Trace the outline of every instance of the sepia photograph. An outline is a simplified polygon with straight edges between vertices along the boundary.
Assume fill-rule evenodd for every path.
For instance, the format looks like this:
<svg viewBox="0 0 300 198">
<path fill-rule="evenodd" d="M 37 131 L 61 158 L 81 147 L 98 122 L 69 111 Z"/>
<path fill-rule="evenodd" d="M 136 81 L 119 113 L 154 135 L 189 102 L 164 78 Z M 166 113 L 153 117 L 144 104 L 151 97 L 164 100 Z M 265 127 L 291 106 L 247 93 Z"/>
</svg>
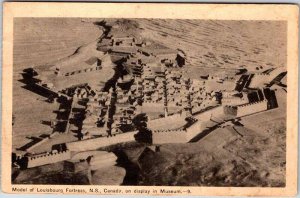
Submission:
<svg viewBox="0 0 300 198">
<path fill-rule="evenodd" d="M 39 191 L 43 193 L 59 193 L 59 189 L 51 188 L 51 185 L 142 186 L 213 187 L 238 187 L 285 188 L 287 184 L 287 121 L 288 95 L 290 91 L 288 63 L 288 20 L 237 20 L 149 17 L 17 17 L 13 19 L 12 65 L 12 91 L 10 165 L 11 185 L 49 185 Z M 177 194 L 176 190 L 160 190 L 160 193 Z M 107 193 L 117 193 L 114 189 Z M 16 192 L 23 191 L 16 188 Z"/>
</svg>

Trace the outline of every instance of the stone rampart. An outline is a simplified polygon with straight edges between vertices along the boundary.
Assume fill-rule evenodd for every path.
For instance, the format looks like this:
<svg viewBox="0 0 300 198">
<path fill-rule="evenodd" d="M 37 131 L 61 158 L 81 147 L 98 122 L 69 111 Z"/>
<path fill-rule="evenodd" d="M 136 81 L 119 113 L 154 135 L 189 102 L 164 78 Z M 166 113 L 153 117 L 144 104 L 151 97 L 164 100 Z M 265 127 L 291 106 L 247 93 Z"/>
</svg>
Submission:
<svg viewBox="0 0 300 198">
<path fill-rule="evenodd" d="M 64 74 L 61 75 L 65 76 L 70 76 L 86 72 L 90 72 L 98 70 L 101 70 L 101 67 L 91 66 L 92 67 L 88 67 L 84 69 L 80 70 L 76 70 L 64 73 Z"/>
<path fill-rule="evenodd" d="M 256 74 L 253 76 L 249 85 L 250 88 L 258 88 L 263 86 L 267 83 L 269 83 L 270 79 L 270 75 L 268 74 L 258 73 L 260 74 Z"/>
<path fill-rule="evenodd" d="M 27 156 L 28 160 L 27 168 L 30 168 L 44 165 L 49 164 L 50 164 L 62 161 L 71 159 L 71 154 L 69 150 L 65 150 L 67 151 L 58 152 L 54 152 L 43 154 L 28 157 Z"/>
<path fill-rule="evenodd" d="M 248 100 L 243 99 L 238 97 L 226 97 L 222 98 L 222 104 L 223 106 L 230 105 L 242 105 L 248 103 Z"/>
<path fill-rule="evenodd" d="M 243 105 L 241 105 L 237 106 L 237 117 L 241 117 L 243 116 L 252 114 L 267 110 L 268 108 L 268 102 L 267 100 L 263 100 L 263 101 L 256 102 Z"/>
<path fill-rule="evenodd" d="M 186 130 L 180 129 L 176 130 L 163 130 L 153 131 L 152 134 L 152 143 L 154 144 L 158 144 L 175 143 L 185 143 L 187 142 L 186 137 Z"/>
<path fill-rule="evenodd" d="M 186 129 L 187 133 L 186 134 L 186 138 L 187 142 L 188 142 L 199 134 L 204 130 L 205 126 L 202 121 L 199 120 L 197 121 Z"/>
<path fill-rule="evenodd" d="M 82 151 L 95 150 L 99 148 L 114 145 L 120 143 L 136 141 L 134 135 L 138 132 L 136 131 L 132 131 L 134 132 L 130 132 L 114 135 L 116 136 L 108 137 L 102 137 L 90 139 L 83 140 L 74 142 L 66 143 L 67 148 L 71 151 L 78 151 L 76 152 Z"/>
<path fill-rule="evenodd" d="M 287 71 L 285 67 L 278 67 L 276 68 L 272 71 L 271 71 L 269 75 L 270 75 L 269 79 L 270 81 L 273 80 L 279 75 L 283 73 L 286 73 Z"/>
</svg>

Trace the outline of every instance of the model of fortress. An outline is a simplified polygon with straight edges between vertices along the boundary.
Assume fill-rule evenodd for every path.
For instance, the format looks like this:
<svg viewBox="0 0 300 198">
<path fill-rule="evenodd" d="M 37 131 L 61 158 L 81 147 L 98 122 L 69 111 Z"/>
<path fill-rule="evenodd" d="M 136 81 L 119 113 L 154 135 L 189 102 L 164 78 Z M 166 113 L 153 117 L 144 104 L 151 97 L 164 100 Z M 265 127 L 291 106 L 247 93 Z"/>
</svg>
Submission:
<svg viewBox="0 0 300 198">
<path fill-rule="evenodd" d="M 263 100 L 258 102 L 250 103 L 242 105 L 232 106 L 225 106 L 224 108 L 224 112 L 225 114 L 229 114 L 233 115 L 237 117 L 240 117 L 244 116 L 249 115 L 263 111 L 264 111 L 268 110 L 268 102 L 267 100 Z"/>
<path fill-rule="evenodd" d="M 48 94 L 49 98 L 60 97 L 66 100 L 67 107 L 59 110 L 65 110 L 69 113 L 64 121 L 66 127 L 62 132 L 68 133 L 73 127 L 70 121 L 78 115 L 82 115 L 78 132 L 83 137 L 78 137 L 78 141 L 65 141 L 56 145 L 64 149 L 56 150 L 46 153 L 38 154 L 30 153 L 36 146 L 40 146 L 54 136 L 60 136 L 59 132 L 55 132 L 28 149 L 26 154 L 17 156 L 13 163 L 20 162 L 28 168 L 64 161 L 84 161 L 93 170 L 103 167 L 115 165 L 117 158 L 113 153 L 89 153 L 105 147 L 124 143 L 138 141 L 137 128 L 132 121 L 135 115 L 144 113 L 149 117 L 158 119 L 147 120 L 147 126 L 152 132 L 152 144 L 181 143 L 186 143 L 199 136 L 203 137 L 220 125 L 231 119 L 261 112 L 272 108 L 272 96 L 266 97 L 251 98 L 251 104 L 247 93 L 269 86 L 287 71 L 282 67 L 267 70 L 262 73 L 243 73 L 237 81 L 235 71 L 228 75 L 228 71 L 211 75 L 202 79 L 191 79 L 177 68 L 184 66 L 186 61 L 184 52 L 171 49 L 153 41 L 141 41 L 133 36 L 112 36 L 108 42 L 110 46 L 99 46 L 104 52 L 91 49 L 84 52 L 82 56 L 77 55 L 72 58 L 51 67 L 51 77 L 60 82 L 65 79 L 70 79 L 71 88 L 66 80 L 62 83 L 52 83 L 41 80 L 49 73 L 42 73 L 38 76 L 37 72 L 33 70 L 23 73 L 31 78 L 35 77 L 36 81 L 31 80 L 33 88 Z M 112 68 L 118 69 L 122 65 L 128 74 L 113 77 L 107 80 L 100 79 L 105 84 L 112 84 L 108 91 L 104 89 L 94 89 L 93 82 L 87 83 L 86 79 L 79 77 L 87 73 L 94 74 L 103 73 Z M 75 110 L 81 102 L 85 108 L 79 113 Z M 82 85 L 77 85 L 79 79 L 83 79 Z M 82 153 L 74 156 L 70 155 L 78 152 Z M 221 93 L 223 98 L 217 97 Z M 84 155 L 82 151 L 89 151 Z"/>
</svg>

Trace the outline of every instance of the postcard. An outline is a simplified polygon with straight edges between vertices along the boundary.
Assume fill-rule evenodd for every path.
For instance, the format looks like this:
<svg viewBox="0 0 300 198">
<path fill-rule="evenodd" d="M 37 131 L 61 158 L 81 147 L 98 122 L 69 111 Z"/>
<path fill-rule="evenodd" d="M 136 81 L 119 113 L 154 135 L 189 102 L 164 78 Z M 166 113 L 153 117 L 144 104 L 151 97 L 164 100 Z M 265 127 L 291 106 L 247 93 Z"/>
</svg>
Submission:
<svg viewBox="0 0 300 198">
<path fill-rule="evenodd" d="M 2 187 L 4 192 L 23 194 L 38 193 L 69 194 L 162 195 L 291 196 L 297 194 L 298 118 L 298 6 L 285 4 L 198 4 L 150 3 L 26 3 L 4 3 L 2 89 Z"/>
</svg>

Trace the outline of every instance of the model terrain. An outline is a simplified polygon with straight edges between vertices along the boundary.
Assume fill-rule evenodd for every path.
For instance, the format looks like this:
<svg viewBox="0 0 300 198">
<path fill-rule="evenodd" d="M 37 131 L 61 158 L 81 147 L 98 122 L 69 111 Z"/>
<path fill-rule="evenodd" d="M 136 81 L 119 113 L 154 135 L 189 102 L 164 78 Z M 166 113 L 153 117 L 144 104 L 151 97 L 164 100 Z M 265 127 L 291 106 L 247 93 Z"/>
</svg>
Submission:
<svg viewBox="0 0 300 198">
<path fill-rule="evenodd" d="M 247 186 L 285 186 L 286 140 L 286 102 L 287 86 L 285 24 L 280 22 L 172 20 L 82 19 L 56 19 L 32 20 L 18 19 L 15 26 L 13 124 L 12 182 L 18 184 L 81 184 L 114 185 Z M 23 23 L 32 28 L 23 34 Z M 64 27 L 59 34 L 56 26 Z M 41 26 L 47 28 L 40 32 Z"/>
</svg>

